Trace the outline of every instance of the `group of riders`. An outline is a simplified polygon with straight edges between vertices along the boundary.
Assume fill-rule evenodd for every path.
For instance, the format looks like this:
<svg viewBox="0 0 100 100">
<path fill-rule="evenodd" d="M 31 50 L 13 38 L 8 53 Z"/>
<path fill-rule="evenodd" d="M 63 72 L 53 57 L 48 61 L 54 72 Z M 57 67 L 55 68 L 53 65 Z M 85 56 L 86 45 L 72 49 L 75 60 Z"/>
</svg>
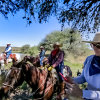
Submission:
<svg viewBox="0 0 100 100">
<path fill-rule="evenodd" d="M 82 97 L 82 100 L 83 100 L 83 97 L 86 100 L 100 100 L 100 32 L 99 32 L 97 33 L 96 33 L 93 40 L 91 41 L 84 41 L 82 42 L 89 43 L 91 44 L 89 45 L 93 48 L 94 54 L 87 57 L 84 63 L 84 65 L 83 70 L 81 75 L 77 77 L 66 77 L 68 81 L 72 82 L 74 85 L 65 84 L 69 86 L 67 86 L 66 94 L 77 93 L 78 94 Z M 63 49 L 62 51 L 60 47 L 63 46 L 59 43 L 57 42 L 53 44 L 53 49 L 50 54 L 48 58 L 48 65 L 49 63 L 48 72 L 49 72 L 53 69 L 55 69 L 57 73 L 59 78 L 59 83 L 61 84 L 59 84 L 61 92 L 59 93 L 62 93 L 64 89 L 64 79 L 63 75 L 64 61 L 64 54 L 65 56 Z M 39 55 L 40 61 L 40 68 L 44 67 L 43 65 L 43 61 L 45 57 L 45 48 L 42 46 L 40 46 L 40 49 L 41 51 Z M 12 52 L 11 45 L 12 44 L 7 44 L 7 46 L 5 50 L 6 57 L 5 61 L 7 64 L 6 60 L 8 59 Z M 74 84 L 82 84 L 84 83 L 87 82 L 87 88 L 84 90 L 80 90 L 82 89 L 75 87 L 77 88 L 72 88 L 76 85 Z M 76 100 L 75 98 L 74 100 Z"/>
<path fill-rule="evenodd" d="M 60 47 L 63 46 L 59 43 L 57 42 L 53 44 L 53 49 L 50 54 L 48 58 L 48 63 L 50 67 L 47 69 L 50 71 L 54 68 L 56 71 L 58 75 L 59 79 L 59 84 L 60 82 L 59 86 L 61 91 L 63 91 L 64 87 L 64 84 L 62 76 L 61 77 L 60 73 L 63 74 L 64 62 L 64 51 L 62 51 Z M 8 43 L 6 47 L 4 53 L 3 51 L 4 60 L 5 64 L 8 64 L 7 59 L 9 59 L 12 53 L 12 48 L 10 43 Z M 40 46 L 40 52 L 39 56 L 40 62 L 40 67 L 41 69 L 45 66 L 43 66 L 43 61 L 45 57 L 45 47 L 44 46 Z"/>
</svg>

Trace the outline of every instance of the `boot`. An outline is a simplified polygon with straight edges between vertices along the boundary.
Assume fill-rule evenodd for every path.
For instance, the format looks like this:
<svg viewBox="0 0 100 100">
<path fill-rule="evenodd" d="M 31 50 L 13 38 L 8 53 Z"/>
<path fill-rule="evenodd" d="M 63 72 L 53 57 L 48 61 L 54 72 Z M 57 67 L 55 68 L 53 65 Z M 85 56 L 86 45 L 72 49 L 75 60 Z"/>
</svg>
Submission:
<svg viewBox="0 0 100 100">
<path fill-rule="evenodd" d="M 7 59 L 4 59 L 4 62 L 6 66 L 7 64 Z"/>
<path fill-rule="evenodd" d="M 65 90 L 64 86 L 65 88 L 65 84 L 66 83 L 62 82 L 60 84 L 60 92 L 61 100 L 64 100 L 65 92 L 64 88 Z"/>
<path fill-rule="evenodd" d="M 59 84 L 59 88 L 60 90 L 57 95 L 57 100 L 63 100 L 64 98 L 64 92 L 65 94 L 64 87 L 65 86 L 64 82 L 60 82 Z"/>
<path fill-rule="evenodd" d="M 66 83 L 62 82 L 60 84 L 60 94 L 64 94 L 64 88 L 65 84 Z"/>
</svg>

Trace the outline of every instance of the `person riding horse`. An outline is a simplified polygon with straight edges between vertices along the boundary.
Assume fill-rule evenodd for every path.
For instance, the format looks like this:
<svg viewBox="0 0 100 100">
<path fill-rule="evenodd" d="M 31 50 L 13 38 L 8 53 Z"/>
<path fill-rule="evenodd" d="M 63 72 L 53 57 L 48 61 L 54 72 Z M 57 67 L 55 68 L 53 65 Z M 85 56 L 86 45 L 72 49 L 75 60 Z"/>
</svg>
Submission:
<svg viewBox="0 0 100 100">
<path fill-rule="evenodd" d="M 7 47 L 5 49 L 6 56 L 5 60 L 5 64 L 8 64 L 7 60 L 9 57 L 11 53 L 12 55 L 12 51 L 11 44 L 9 43 L 7 43 Z"/>
<path fill-rule="evenodd" d="M 62 45 L 59 43 L 57 42 L 53 44 L 53 48 L 54 48 L 51 52 L 51 53 L 48 59 L 49 65 L 53 67 L 49 67 L 48 70 L 52 70 L 52 68 L 55 68 L 59 78 L 59 80 L 60 86 L 59 84 L 60 88 L 60 93 L 61 95 L 64 91 L 63 92 L 64 88 L 64 82 L 62 77 L 59 73 L 63 74 L 64 62 L 64 50 L 63 52 L 60 48 Z"/>
<path fill-rule="evenodd" d="M 43 60 L 45 56 L 45 51 L 43 46 L 40 46 L 40 50 L 41 50 L 39 55 L 40 59 L 40 66 L 43 67 Z"/>
</svg>

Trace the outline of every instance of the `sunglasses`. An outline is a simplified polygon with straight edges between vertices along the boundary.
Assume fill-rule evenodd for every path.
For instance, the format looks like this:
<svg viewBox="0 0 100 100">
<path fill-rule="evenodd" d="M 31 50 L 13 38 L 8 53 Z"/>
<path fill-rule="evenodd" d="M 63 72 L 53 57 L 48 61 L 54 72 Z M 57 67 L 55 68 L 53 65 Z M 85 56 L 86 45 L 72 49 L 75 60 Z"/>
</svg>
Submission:
<svg viewBox="0 0 100 100">
<path fill-rule="evenodd" d="M 94 44 L 92 42 L 92 45 L 99 49 L 100 49 L 100 43 Z"/>
</svg>

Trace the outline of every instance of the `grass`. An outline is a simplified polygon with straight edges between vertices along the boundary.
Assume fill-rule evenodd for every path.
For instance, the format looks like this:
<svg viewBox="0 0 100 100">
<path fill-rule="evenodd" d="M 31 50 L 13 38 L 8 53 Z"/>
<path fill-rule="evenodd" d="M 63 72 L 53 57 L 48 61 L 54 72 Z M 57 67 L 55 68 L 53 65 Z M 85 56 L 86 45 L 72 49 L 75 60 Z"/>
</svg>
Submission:
<svg viewBox="0 0 100 100">
<path fill-rule="evenodd" d="M 66 61 L 65 60 L 64 64 L 69 66 L 71 68 L 73 77 L 75 77 L 77 73 L 78 69 L 81 73 L 82 72 L 82 68 L 83 64 L 81 63 L 79 63 L 75 62 L 77 63 L 73 63 Z"/>
<path fill-rule="evenodd" d="M 7 63 L 9 64 L 5 65 L 5 69 L 10 69 L 10 68 L 12 64 L 13 63 Z"/>
</svg>

